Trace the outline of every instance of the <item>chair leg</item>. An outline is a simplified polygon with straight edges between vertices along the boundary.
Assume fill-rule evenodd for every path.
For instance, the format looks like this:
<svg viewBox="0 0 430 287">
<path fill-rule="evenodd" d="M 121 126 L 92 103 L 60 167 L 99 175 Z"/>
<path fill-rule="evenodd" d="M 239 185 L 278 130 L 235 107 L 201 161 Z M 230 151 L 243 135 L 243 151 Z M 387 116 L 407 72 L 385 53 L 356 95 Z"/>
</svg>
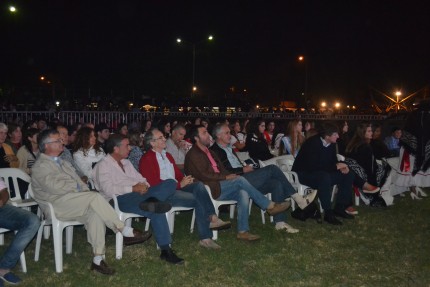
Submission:
<svg viewBox="0 0 430 287">
<path fill-rule="evenodd" d="M 149 230 L 150 222 L 150 218 L 146 218 L 145 229 L 145 231 L 148 231 Z"/>
<path fill-rule="evenodd" d="M 195 208 L 193 211 L 192 218 L 191 222 L 190 233 L 193 233 L 195 224 Z"/>
<path fill-rule="evenodd" d="M 219 239 L 218 238 L 218 232 L 217 230 L 213 230 L 213 235 L 212 239 L 215 240 Z M 215 212 L 218 217 L 219 215 L 219 205 L 214 204 Z"/>
<path fill-rule="evenodd" d="M 22 271 L 23 273 L 27 273 L 27 268 L 26 263 L 25 252 L 23 251 L 20 256 L 20 260 Z"/>
<path fill-rule="evenodd" d="M 63 272 L 63 261 L 62 246 L 63 228 L 58 223 L 56 224 L 53 223 L 53 233 L 54 249 L 56 272 L 59 273 Z"/>
<path fill-rule="evenodd" d="M 43 221 L 42 221 L 37 234 L 36 242 L 36 246 L 34 260 L 37 262 L 39 260 L 40 250 L 42 238 L 43 233 L 46 222 L 44 219 Z"/>
<path fill-rule="evenodd" d="M 66 254 L 70 254 L 72 253 L 73 235 L 73 226 L 67 226 L 66 229 Z"/>
<path fill-rule="evenodd" d="M 170 212 L 170 211 L 165 213 L 169 228 L 170 234 L 173 234 L 174 230 L 174 226 L 175 212 Z"/>
<path fill-rule="evenodd" d="M 234 219 L 235 207 L 235 205 L 230 205 L 230 219 Z"/>
<path fill-rule="evenodd" d="M 354 186 L 353 188 L 354 192 L 355 204 L 357 206 L 359 206 L 360 198 L 360 193 L 358 187 Z"/>
<path fill-rule="evenodd" d="M 4 245 L 4 234 L 0 234 L 0 245 Z"/>
<path fill-rule="evenodd" d="M 122 259 L 123 247 L 123 234 L 122 236 L 121 232 L 117 232 L 116 235 L 116 259 L 118 260 Z"/>
</svg>

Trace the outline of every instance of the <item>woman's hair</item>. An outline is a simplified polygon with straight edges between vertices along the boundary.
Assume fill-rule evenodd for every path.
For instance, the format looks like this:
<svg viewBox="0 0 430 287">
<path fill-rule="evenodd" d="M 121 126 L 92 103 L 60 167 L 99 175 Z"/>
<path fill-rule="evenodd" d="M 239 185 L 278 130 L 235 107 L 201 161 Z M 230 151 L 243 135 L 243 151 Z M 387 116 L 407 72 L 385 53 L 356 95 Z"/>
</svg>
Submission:
<svg viewBox="0 0 430 287">
<path fill-rule="evenodd" d="M 264 119 L 260 118 L 256 119 L 255 119 L 249 122 L 248 127 L 247 134 L 251 135 L 252 137 L 252 134 L 255 134 L 259 140 L 266 142 L 264 136 L 264 134 L 259 131 L 259 128 L 260 124 L 265 123 Z"/>
<path fill-rule="evenodd" d="M 128 124 L 124 122 L 120 122 L 117 127 L 117 133 L 121 133 L 121 130 L 124 126 L 128 128 Z"/>
<path fill-rule="evenodd" d="M 234 136 L 236 136 L 236 132 L 234 130 L 236 123 L 239 123 L 239 127 L 240 125 L 241 127 L 240 122 L 239 120 L 234 120 L 230 122 L 229 126 L 230 130 L 230 134 Z"/>
<path fill-rule="evenodd" d="M 357 148 L 363 144 L 364 144 L 368 143 L 365 137 L 366 132 L 367 128 L 372 127 L 371 123 L 367 122 L 363 122 L 358 125 L 354 134 L 354 135 L 348 144 L 345 150 L 347 154 L 357 150 Z"/>
<path fill-rule="evenodd" d="M 141 145 L 142 140 L 140 136 L 142 134 L 138 131 L 133 131 L 128 134 L 128 136 L 130 145 L 140 147 Z"/>
<path fill-rule="evenodd" d="M 300 148 L 305 140 L 305 138 L 301 132 L 297 132 L 296 129 L 297 125 L 301 122 L 303 122 L 299 119 L 294 119 L 296 120 L 293 120 L 288 123 L 285 136 L 286 136 L 290 137 L 291 143 L 291 154 L 295 155 L 296 150 L 300 149 Z"/>
<path fill-rule="evenodd" d="M 31 155 L 35 158 L 37 158 L 36 157 L 33 152 L 33 149 L 32 144 L 28 138 L 40 133 L 40 130 L 36 128 L 30 128 L 24 131 L 23 140 L 23 144 Z"/>
<path fill-rule="evenodd" d="M 83 127 L 77 131 L 76 137 L 75 141 L 73 145 L 73 152 L 77 152 L 78 150 L 82 149 L 84 156 L 86 156 L 91 147 L 90 142 L 91 133 L 95 133 L 93 129 L 88 127 Z M 99 145 L 99 143 L 96 139 L 96 143 L 93 148 L 94 148 L 96 153 L 102 152 Z"/>
<path fill-rule="evenodd" d="M 8 137 L 10 138 L 12 133 L 19 128 L 20 128 L 20 126 L 14 123 L 9 123 L 8 126 Z"/>
</svg>

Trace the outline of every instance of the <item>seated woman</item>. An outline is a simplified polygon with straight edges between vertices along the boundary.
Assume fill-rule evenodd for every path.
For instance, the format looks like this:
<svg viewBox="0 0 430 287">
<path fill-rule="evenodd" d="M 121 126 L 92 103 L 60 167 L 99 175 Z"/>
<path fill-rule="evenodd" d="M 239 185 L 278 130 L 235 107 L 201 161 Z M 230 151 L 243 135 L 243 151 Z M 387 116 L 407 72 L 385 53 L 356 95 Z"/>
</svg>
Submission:
<svg viewBox="0 0 430 287">
<path fill-rule="evenodd" d="M 284 137 L 282 137 L 280 149 L 280 155 L 285 154 L 289 154 L 294 156 L 294 158 L 296 157 L 298 153 L 300 148 L 304 142 L 305 138 L 302 131 L 303 128 L 302 121 L 298 119 L 291 121 L 288 124 L 286 132 Z"/>
<path fill-rule="evenodd" d="M 8 128 L 5 123 L 0 123 L 0 168 L 18 168 L 19 166 L 19 161 L 14 152 L 13 151 L 12 147 L 6 143 L 5 143 L 7 136 Z"/>
<path fill-rule="evenodd" d="M 8 125 L 8 137 L 6 141 L 7 144 L 12 147 L 14 154 L 18 154 L 17 153 L 19 149 L 22 145 L 22 132 L 20 126 L 16 124 L 12 123 L 11 123 L 9 124 Z"/>
<path fill-rule="evenodd" d="M 19 168 L 25 172 L 30 175 L 31 173 L 31 169 L 39 153 L 39 147 L 37 141 L 37 137 L 40 131 L 36 128 L 31 128 L 24 131 L 23 146 L 18 150 L 17 155 L 20 163 Z"/>
<path fill-rule="evenodd" d="M 243 137 L 239 138 L 239 135 L 241 131 L 241 128 L 239 120 L 235 120 L 237 121 L 233 121 L 230 125 L 231 136 L 230 143 L 234 148 L 234 151 L 237 152 L 242 151 L 245 147 L 245 138 Z"/>
<path fill-rule="evenodd" d="M 371 206 L 386 206 L 385 202 L 380 195 L 379 191 L 389 193 L 389 182 L 385 185 L 388 176 L 390 171 L 390 167 L 385 161 L 380 164 L 376 162 L 370 142 L 372 138 L 372 128 L 370 123 L 363 123 L 359 124 L 353 137 L 346 148 L 346 155 L 347 157 L 345 161 L 351 169 L 355 172 L 356 176 L 354 180 L 354 185 L 362 189 L 363 193 L 367 193 L 369 198 L 369 202 Z M 389 200 L 388 203 L 392 203 Z"/>
<path fill-rule="evenodd" d="M 427 195 L 423 190 L 424 187 L 430 187 L 430 105 L 430 101 L 425 100 L 418 105 L 417 109 L 408 115 L 400 141 L 401 146 L 398 166 L 393 168 L 397 172 L 393 178 L 394 194 L 398 194 L 403 192 L 409 188 L 410 192 L 411 199 L 421 199 L 420 196 L 427 197 Z"/>
<path fill-rule="evenodd" d="M 337 141 L 338 153 L 338 154 L 345 155 L 346 146 L 347 146 L 350 140 L 350 137 L 348 132 L 349 128 L 347 121 L 342 121 L 338 124 L 339 126 L 339 137 Z"/>
<path fill-rule="evenodd" d="M 143 144 L 143 139 L 139 131 L 131 131 L 128 136 L 129 140 L 130 152 L 128 158 L 136 170 L 137 171 L 139 171 L 139 164 L 140 160 L 144 153 L 142 148 Z"/>
<path fill-rule="evenodd" d="M 264 136 L 265 126 L 265 121 L 262 119 L 257 119 L 250 122 L 246 139 L 246 146 L 250 157 L 257 163 L 259 160 L 264 161 L 273 158 L 274 156 L 270 151 L 266 140 Z"/>
<path fill-rule="evenodd" d="M 381 159 L 391 157 L 390 151 L 384 142 L 381 137 L 381 125 L 379 124 L 372 124 L 372 129 L 373 133 L 371 142 L 370 142 L 374 155 L 376 159 L 381 160 Z"/>
<path fill-rule="evenodd" d="M 95 164 L 105 157 L 105 154 L 103 150 L 99 145 L 96 139 L 95 134 L 93 129 L 88 127 L 84 127 L 77 131 L 76 138 L 73 148 L 73 158 L 76 164 L 87 178 L 90 179 L 92 178 L 92 170 Z"/>
</svg>

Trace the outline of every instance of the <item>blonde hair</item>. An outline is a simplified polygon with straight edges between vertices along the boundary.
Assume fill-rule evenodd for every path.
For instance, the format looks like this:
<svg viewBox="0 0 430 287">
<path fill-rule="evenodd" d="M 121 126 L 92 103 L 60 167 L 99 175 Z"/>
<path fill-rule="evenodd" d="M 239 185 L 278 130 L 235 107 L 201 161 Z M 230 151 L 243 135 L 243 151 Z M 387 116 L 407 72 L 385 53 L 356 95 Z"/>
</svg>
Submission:
<svg viewBox="0 0 430 287">
<path fill-rule="evenodd" d="M 302 122 L 299 118 L 295 120 L 291 121 L 288 124 L 287 129 L 286 136 L 289 136 L 291 140 L 291 154 L 293 154 L 294 155 L 296 151 L 300 149 L 301 146 L 305 140 L 305 138 L 302 133 L 296 131 L 296 128 L 299 123 Z"/>
</svg>

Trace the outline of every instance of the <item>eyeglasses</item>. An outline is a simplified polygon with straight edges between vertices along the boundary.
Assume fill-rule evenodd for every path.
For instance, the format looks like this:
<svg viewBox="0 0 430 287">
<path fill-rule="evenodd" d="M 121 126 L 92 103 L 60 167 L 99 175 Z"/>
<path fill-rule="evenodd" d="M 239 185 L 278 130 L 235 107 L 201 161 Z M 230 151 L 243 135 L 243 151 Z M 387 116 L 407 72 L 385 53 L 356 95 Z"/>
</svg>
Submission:
<svg viewBox="0 0 430 287">
<path fill-rule="evenodd" d="M 165 136 L 160 136 L 160 137 L 153 139 L 153 141 L 160 140 L 165 140 L 166 139 Z"/>
<path fill-rule="evenodd" d="M 60 139 L 52 141 L 46 142 L 45 143 L 45 144 L 56 143 L 63 143 L 63 141 L 60 137 Z"/>
</svg>

